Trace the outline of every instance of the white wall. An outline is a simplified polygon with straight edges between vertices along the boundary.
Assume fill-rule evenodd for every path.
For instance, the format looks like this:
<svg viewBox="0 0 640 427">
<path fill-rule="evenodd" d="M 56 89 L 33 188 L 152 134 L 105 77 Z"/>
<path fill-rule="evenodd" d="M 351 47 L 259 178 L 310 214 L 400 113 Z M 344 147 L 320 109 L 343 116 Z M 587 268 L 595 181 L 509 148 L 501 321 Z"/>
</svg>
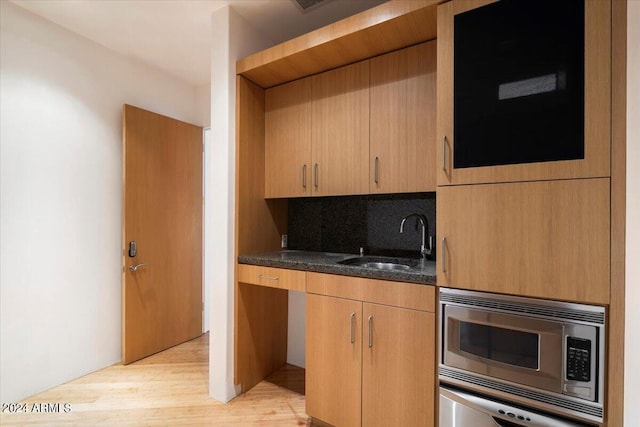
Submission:
<svg viewBox="0 0 640 427">
<path fill-rule="evenodd" d="M 199 86 L 196 89 L 196 102 L 197 108 L 199 115 L 198 124 L 204 127 L 210 127 L 211 121 L 211 84 L 207 85 Z"/>
<path fill-rule="evenodd" d="M 640 165 L 640 75 L 638 71 L 640 67 L 640 2 L 635 0 L 629 0 L 627 20 L 628 24 L 627 49 L 627 177 L 626 247 L 625 324 L 625 395 L 624 410 L 625 425 L 629 427 L 636 425 L 640 417 L 640 406 L 638 402 L 640 395 L 640 367 L 638 356 L 640 352 L 640 337 L 637 332 L 640 325 Z"/>
<path fill-rule="evenodd" d="M 121 360 L 121 106 L 127 103 L 198 124 L 200 115 L 197 109 L 196 89 L 156 70 L 125 58 L 38 17 L 9 2 L 1 1 L 0 72 L 0 180 L 1 184 L 0 321 L 0 402 L 13 402 Z"/>
<path fill-rule="evenodd" d="M 234 370 L 234 230 L 235 192 L 235 68 L 236 60 L 266 48 L 272 44 L 269 39 L 256 31 L 230 7 L 226 6 L 212 13 L 211 125 L 212 135 L 210 150 L 206 155 L 211 161 L 211 173 L 207 180 L 211 192 L 207 194 L 206 205 L 211 206 L 205 218 L 205 245 L 210 249 L 205 266 L 205 276 L 214 278 L 211 284 L 210 365 L 210 395 L 220 401 L 227 402 L 237 394 L 233 380 Z M 207 269 L 213 273 L 208 274 Z"/>
<path fill-rule="evenodd" d="M 306 339 L 306 294 L 303 292 L 289 291 L 288 300 L 288 315 L 287 358 L 287 363 L 304 368 L 306 367 L 305 347 Z"/>
</svg>

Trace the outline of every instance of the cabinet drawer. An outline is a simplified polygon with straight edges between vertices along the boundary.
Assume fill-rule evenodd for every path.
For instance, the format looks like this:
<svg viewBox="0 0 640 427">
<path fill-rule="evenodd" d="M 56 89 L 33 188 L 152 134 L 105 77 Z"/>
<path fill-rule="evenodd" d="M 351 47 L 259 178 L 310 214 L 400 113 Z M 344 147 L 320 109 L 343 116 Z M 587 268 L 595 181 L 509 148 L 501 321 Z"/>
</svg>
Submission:
<svg viewBox="0 0 640 427">
<path fill-rule="evenodd" d="M 356 300 L 431 312 L 435 309 L 435 286 L 354 277 L 308 272 L 307 277 L 307 292 L 312 293 Z"/>
<path fill-rule="evenodd" d="M 302 271 L 277 268 L 240 264 L 238 267 L 238 282 L 251 284 L 269 287 L 299 291 L 305 292 L 306 273 Z"/>
</svg>

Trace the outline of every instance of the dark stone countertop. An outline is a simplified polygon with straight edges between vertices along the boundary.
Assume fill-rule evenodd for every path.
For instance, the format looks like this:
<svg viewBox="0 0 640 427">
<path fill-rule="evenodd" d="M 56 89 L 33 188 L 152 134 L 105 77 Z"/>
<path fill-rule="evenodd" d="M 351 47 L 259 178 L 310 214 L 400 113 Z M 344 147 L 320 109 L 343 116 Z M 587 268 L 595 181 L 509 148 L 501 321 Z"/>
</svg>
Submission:
<svg viewBox="0 0 640 427">
<path fill-rule="evenodd" d="M 284 251 L 253 255 L 242 255 L 238 257 L 238 263 L 271 267 L 309 271 L 350 276 L 362 277 L 414 283 L 436 285 L 436 270 L 435 261 L 414 259 L 372 256 L 365 255 L 364 257 L 374 262 L 392 262 L 409 263 L 414 266 L 406 270 L 385 270 L 354 265 L 339 264 L 338 262 L 351 258 L 360 258 L 354 254 L 315 252 L 292 250 L 282 250 Z"/>
</svg>

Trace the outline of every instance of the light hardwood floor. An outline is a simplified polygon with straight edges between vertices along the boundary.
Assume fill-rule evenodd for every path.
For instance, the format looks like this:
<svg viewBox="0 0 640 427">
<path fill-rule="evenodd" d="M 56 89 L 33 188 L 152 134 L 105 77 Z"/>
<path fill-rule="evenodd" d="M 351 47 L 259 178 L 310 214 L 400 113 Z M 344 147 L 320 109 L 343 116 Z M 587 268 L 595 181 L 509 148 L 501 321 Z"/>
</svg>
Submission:
<svg viewBox="0 0 640 427">
<path fill-rule="evenodd" d="M 304 370 L 290 366 L 286 367 L 252 389 L 225 405 L 208 396 L 208 334 L 196 339 L 126 366 L 119 364 L 106 368 L 24 400 L 30 410 L 38 403 L 60 403 L 59 413 L 2 413 L 0 420 L 1 426 L 187 426 L 304 426 L 311 425 L 305 413 L 305 399 L 303 395 L 277 385 L 282 384 L 294 390 L 304 391 Z M 64 403 L 71 404 L 71 412 L 64 413 Z"/>
</svg>

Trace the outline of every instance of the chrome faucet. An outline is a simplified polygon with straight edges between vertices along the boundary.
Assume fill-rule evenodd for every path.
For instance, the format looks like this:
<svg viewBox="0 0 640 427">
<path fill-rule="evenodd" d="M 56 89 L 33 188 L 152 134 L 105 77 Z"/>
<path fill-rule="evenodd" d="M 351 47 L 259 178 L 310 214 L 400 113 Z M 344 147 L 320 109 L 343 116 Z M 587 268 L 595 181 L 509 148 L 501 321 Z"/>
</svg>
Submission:
<svg viewBox="0 0 640 427">
<path fill-rule="evenodd" d="M 421 214 L 412 213 L 403 218 L 400 225 L 400 233 L 404 233 L 404 226 L 407 219 L 414 216 L 416 217 L 416 231 L 418 228 L 419 223 L 422 227 L 422 231 L 421 235 L 422 239 L 420 250 L 420 252 L 422 259 L 426 259 L 426 257 L 432 253 L 432 240 L 430 235 L 429 238 L 429 245 L 427 249 L 426 242 L 426 236 L 428 236 L 428 222 L 426 216 Z"/>
</svg>

